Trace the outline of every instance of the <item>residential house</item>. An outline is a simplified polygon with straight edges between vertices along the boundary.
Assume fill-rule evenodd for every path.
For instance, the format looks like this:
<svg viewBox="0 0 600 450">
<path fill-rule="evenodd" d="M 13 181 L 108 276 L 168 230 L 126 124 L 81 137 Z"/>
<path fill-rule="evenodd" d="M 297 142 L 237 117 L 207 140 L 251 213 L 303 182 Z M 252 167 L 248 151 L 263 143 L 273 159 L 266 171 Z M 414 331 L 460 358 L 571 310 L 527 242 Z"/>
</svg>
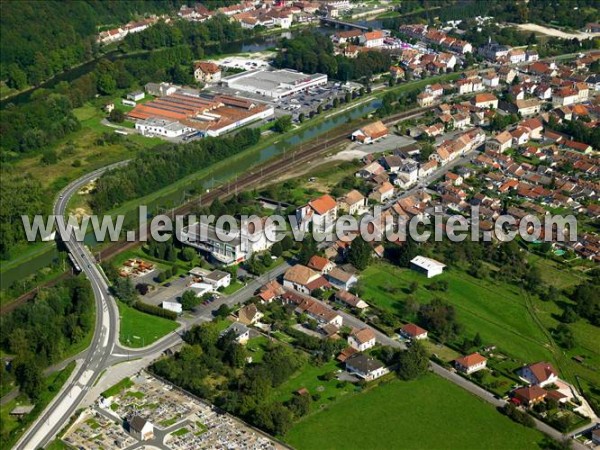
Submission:
<svg viewBox="0 0 600 450">
<path fill-rule="evenodd" d="M 420 340 L 428 338 L 428 331 L 412 323 L 408 323 L 401 328 L 400 333 L 405 338 L 413 340 Z"/>
<path fill-rule="evenodd" d="M 217 64 L 210 62 L 205 61 L 195 62 L 194 69 L 194 76 L 196 80 L 201 82 L 208 83 L 215 83 L 220 81 L 221 77 L 221 70 Z"/>
<path fill-rule="evenodd" d="M 318 255 L 313 255 L 310 259 L 307 265 L 309 268 L 324 275 L 330 272 L 335 266 L 333 262 L 328 259 Z"/>
<path fill-rule="evenodd" d="M 571 87 L 565 87 L 560 89 L 553 93 L 552 102 L 554 106 L 565 106 L 573 104 L 579 101 L 579 95 L 577 91 Z"/>
<path fill-rule="evenodd" d="M 528 50 L 526 50 L 526 61 L 529 62 L 534 62 L 539 60 L 539 55 L 537 51 L 530 49 Z"/>
<path fill-rule="evenodd" d="M 349 345 L 357 350 L 361 352 L 368 350 L 376 345 L 376 338 L 375 334 L 371 328 L 365 327 L 365 328 L 353 330 L 351 334 L 349 335 L 347 340 Z"/>
<path fill-rule="evenodd" d="M 508 53 L 508 59 L 511 64 L 516 64 L 527 61 L 526 60 L 526 54 L 525 50 L 521 49 L 511 49 Z"/>
<path fill-rule="evenodd" d="M 264 315 L 263 313 L 259 311 L 255 304 L 252 303 L 242 307 L 238 312 L 238 321 L 245 325 L 252 325 L 259 321 Z"/>
<path fill-rule="evenodd" d="M 487 359 L 478 353 L 474 353 L 469 355 L 459 358 L 454 361 L 455 367 L 457 370 L 466 374 L 470 374 L 485 368 L 487 363 Z"/>
<path fill-rule="evenodd" d="M 221 332 L 220 336 L 223 336 L 229 333 L 233 334 L 235 342 L 244 346 L 248 341 L 250 337 L 250 330 L 247 326 L 242 323 L 238 322 L 234 322 L 227 328 Z"/>
<path fill-rule="evenodd" d="M 394 184 L 406 189 L 416 183 L 418 179 L 419 167 L 419 163 L 411 159 L 405 159 L 403 163 L 398 172 L 396 179 L 394 180 Z"/>
<path fill-rule="evenodd" d="M 292 303 L 296 305 L 295 311 L 299 314 L 305 313 L 310 317 L 317 321 L 321 328 L 325 327 L 329 328 L 334 327 L 339 329 L 343 323 L 343 319 L 340 315 L 330 308 L 312 298 L 303 296 L 289 291 L 283 295 L 284 303 L 288 304 Z"/>
<path fill-rule="evenodd" d="M 340 289 L 348 290 L 352 287 L 357 283 L 358 279 L 355 275 L 345 271 L 337 267 L 335 267 L 327 273 L 327 278 L 332 285 L 337 288 Z"/>
<path fill-rule="evenodd" d="M 229 286 L 231 282 L 231 275 L 229 272 L 225 272 L 220 270 L 214 270 L 203 277 L 203 281 L 208 284 L 212 286 L 214 290 L 225 288 Z"/>
<path fill-rule="evenodd" d="M 512 146 L 516 148 L 527 143 L 529 139 L 529 131 L 527 128 L 523 127 L 518 127 L 514 130 L 510 132 L 513 138 Z"/>
<path fill-rule="evenodd" d="M 339 200 L 339 208 L 344 211 L 351 215 L 357 215 L 362 213 L 366 210 L 367 206 L 367 198 L 360 193 L 360 192 L 356 190 L 352 190 Z"/>
<path fill-rule="evenodd" d="M 491 72 L 483 76 L 483 85 L 489 88 L 494 88 L 498 86 L 500 81 L 500 79 L 498 75 L 494 72 Z"/>
<path fill-rule="evenodd" d="M 420 107 L 426 107 L 431 106 L 434 102 L 434 98 L 433 94 L 426 92 L 422 92 L 417 95 L 417 102 Z"/>
<path fill-rule="evenodd" d="M 380 162 L 385 169 L 389 172 L 393 174 L 397 173 L 403 165 L 404 158 L 394 155 L 387 155 L 380 159 Z"/>
<path fill-rule="evenodd" d="M 542 100 L 550 100 L 552 97 L 552 89 L 550 85 L 546 84 L 541 84 L 536 87 L 534 92 L 537 97 Z"/>
<path fill-rule="evenodd" d="M 508 66 L 503 66 L 499 69 L 498 73 L 500 80 L 505 83 L 510 84 L 512 83 L 517 74 L 517 72 L 513 69 Z"/>
<path fill-rule="evenodd" d="M 535 385 L 515 389 L 511 394 L 512 398 L 519 404 L 529 407 L 534 405 L 537 403 L 544 401 L 547 395 L 547 391 L 540 387 Z"/>
<path fill-rule="evenodd" d="M 478 94 L 472 99 L 472 104 L 478 107 L 483 108 L 491 108 L 496 109 L 498 106 L 498 99 L 493 94 L 489 93 L 484 93 Z"/>
<path fill-rule="evenodd" d="M 374 31 L 363 33 L 359 38 L 360 44 L 367 48 L 382 47 L 384 43 L 384 33 L 380 30 L 374 30 Z"/>
<path fill-rule="evenodd" d="M 352 308 L 356 308 L 362 310 L 367 309 L 369 305 L 364 301 L 357 296 L 344 289 L 340 289 L 335 292 L 334 297 L 335 300 Z"/>
<path fill-rule="evenodd" d="M 473 92 L 473 84 L 472 80 L 468 79 L 459 79 L 461 80 L 456 81 L 455 86 L 457 87 L 459 95 L 460 94 L 465 94 Z"/>
<path fill-rule="evenodd" d="M 536 118 L 527 119 L 522 121 L 519 126 L 529 129 L 529 138 L 535 140 L 539 140 L 542 138 L 543 126 L 542 121 Z"/>
<path fill-rule="evenodd" d="M 285 291 L 283 287 L 275 280 L 271 280 L 260 288 L 258 294 L 257 294 L 261 301 L 261 303 L 269 304 L 276 299 L 281 297 Z"/>
<path fill-rule="evenodd" d="M 471 77 L 472 84 L 472 88 L 473 92 L 478 92 L 484 90 L 484 85 L 483 80 L 479 77 L 473 77 L 472 79 Z"/>
<path fill-rule="evenodd" d="M 564 141 L 566 142 L 562 143 L 562 147 L 566 149 L 571 150 L 577 151 L 582 153 L 587 154 L 591 153 L 593 149 L 591 145 L 584 143 L 571 140 L 566 140 Z"/>
<path fill-rule="evenodd" d="M 411 268 L 422 273 L 426 274 L 427 278 L 431 278 L 438 275 L 442 274 L 443 270 L 446 266 L 440 262 L 433 259 L 422 256 L 415 256 L 410 262 Z"/>
<path fill-rule="evenodd" d="M 523 116 L 528 116 L 536 114 L 540 112 L 542 104 L 537 98 L 530 98 L 532 99 L 519 100 L 515 100 L 516 111 Z"/>
<path fill-rule="evenodd" d="M 351 134 L 353 140 L 366 144 L 370 144 L 389 135 L 389 131 L 385 125 L 380 121 L 378 121 L 371 124 L 367 125 Z"/>
<path fill-rule="evenodd" d="M 511 147 L 513 138 L 511 134 L 507 131 L 504 131 L 496 135 L 486 142 L 486 148 L 496 152 L 502 153 L 506 150 Z"/>
<path fill-rule="evenodd" d="M 356 174 L 357 177 L 365 179 L 371 179 L 381 174 L 385 174 L 385 168 L 375 161 L 368 164 L 358 171 Z"/>
<path fill-rule="evenodd" d="M 371 357 L 361 353 L 359 353 L 349 357 L 349 358 L 345 360 L 346 370 L 351 373 L 367 381 L 372 381 L 382 376 L 388 372 L 383 363 Z"/>
<path fill-rule="evenodd" d="M 537 363 L 525 366 L 518 371 L 519 376 L 532 385 L 536 385 L 542 387 L 554 383 L 559 380 L 557 372 L 551 364 L 547 362 L 539 362 Z"/>
<path fill-rule="evenodd" d="M 583 102 L 587 100 L 589 95 L 589 88 L 586 82 L 579 82 L 575 84 L 575 89 L 577 92 L 578 96 L 578 100 L 579 102 Z"/>
<path fill-rule="evenodd" d="M 420 166 L 419 171 L 419 176 L 421 177 L 425 177 L 429 175 L 435 171 L 438 165 L 438 161 L 434 159 L 431 159 L 425 163 Z"/>
<path fill-rule="evenodd" d="M 426 92 L 432 93 L 431 94 L 435 97 L 440 97 L 444 94 L 443 93 L 444 90 L 442 85 L 438 83 L 434 84 L 426 87 Z"/>
<path fill-rule="evenodd" d="M 283 286 L 305 294 L 309 294 L 314 290 L 322 288 L 329 287 L 329 284 L 325 278 L 319 273 L 305 266 L 297 264 L 290 268 L 285 272 Z"/>
<path fill-rule="evenodd" d="M 296 217 L 300 228 L 308 232 L 309 225 L 312 223 L 314 231 L 325 232 L 331 229 L 335 226 L 335 220 L 337 219 L 338 205 L 334 198 L 326 194 L 316 199 L 309 201 L 308 204 L 296 210 Z"/>
<path fill-rule="evenodd" d="M 385 181 L 377 186 L 368 197 L 378 202 L 383 203 L 392 198 L 394 194 L 394 187 L 389 181 Z"/>
<path fill-rule="evenodd" d="M 336 32 L 332 36 L 333 41 L 339 44 L 345 44 L 349 42 L 357 42 L 359 37 L 362 36 L 362 31 L 358 29 L 352 29 L 350 30 L 345 30 Z"/>
<path fill-rule="evenodd" d="M 293 15 L 290 11 L 274 11 L 269 14 L 272 17 L 274 25 L 279 27 L 283 29 L 289 29 L 292 23 Z"/>
<path fill-rule="evenodd" d="M 404 79 L 405 75 L 405 72 L 403 68 L 399 66 L 391 66 L 389 70 L 390 70 L 390 75 L 394 80 L 403 79 Z"/>
<path fill-rule="evenodd" d="M 455 186 L 459 186 L 462 185 L 463 181 L 463 177 L 455 173 L 451 172 L 447 172 L 444 178 Z"/>
</svg>

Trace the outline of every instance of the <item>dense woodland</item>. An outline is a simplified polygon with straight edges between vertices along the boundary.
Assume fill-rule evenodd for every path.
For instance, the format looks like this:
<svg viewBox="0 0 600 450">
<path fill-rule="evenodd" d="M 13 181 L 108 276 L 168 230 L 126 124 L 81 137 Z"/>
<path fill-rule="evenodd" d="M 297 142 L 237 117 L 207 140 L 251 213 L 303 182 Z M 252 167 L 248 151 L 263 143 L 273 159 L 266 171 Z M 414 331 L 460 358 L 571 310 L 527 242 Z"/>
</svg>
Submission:
<svg viewBox="0 0 600 450">
<path fill-rule="evenodd" d="M 328 36 L 313 32 L 306 31 L 291 39 L 283 39 L 274 62 L 275 66 L 289 68 L 309 73 L 324 73 L 332 78 L 344 81 L 368 78 L 375 74 L 387 71 L 392 61 L 390 56 L 387 52 L 375 51 L 361 52 L 355 59 L 333 54 L 333 44 Z"/>
<path fill-rule="evenodd" d="M 93 330 L 94 322 L 94 296 L 88 281 L 83 277 L 77 277 L 64 282 L 55 287 L 41 290 L 33 301 L 27 303 L 10 313 L 0 317 L 0 349 L 5 352 L 14 356 L 9 370 L 2 370 L 2 384 L 14 379 L 24 393 L 34 401 L 40 393 L 42 378 L 42 370 L 49 365 L 60 361 L 75 347 L 83 342 Z"/>
<path fill-rule="evenodd" d="M 36 85 L 62 71 L 93 57 L 98 51 L 95 41 L 99 26 L 105 25 L 114 27 L 122 25 L 135 18 L 142 17 L 147 14 L 161 14 L 172 12 L 185 2 L 178 0 L 117 0 L 113 1 L 83 0 L 66 2 L 57 0 L 39 1 L 13 1 L 2 2 L 0 45 L 2 49 L 0 60 L 0 76 L 10 87 L 21 89 L 29 85 Z"/>
</svg>

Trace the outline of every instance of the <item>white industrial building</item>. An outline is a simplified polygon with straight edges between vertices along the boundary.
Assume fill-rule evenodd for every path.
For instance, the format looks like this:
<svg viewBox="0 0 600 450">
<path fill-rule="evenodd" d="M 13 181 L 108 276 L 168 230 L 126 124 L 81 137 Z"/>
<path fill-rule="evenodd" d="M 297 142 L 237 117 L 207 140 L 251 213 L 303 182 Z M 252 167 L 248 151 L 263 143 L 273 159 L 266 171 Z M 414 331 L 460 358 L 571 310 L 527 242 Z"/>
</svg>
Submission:
<svg viewBox="0 0 600 450">
<path fill-rule="evenodd" d="M 252 253 L 260 252 L 268 249 L 272 246 L 274 242 L 267 238 L 267 231 L 274 234 L 276 227 L 272 224 L 269 225 L 269 230 L 265 229 L 265 224 L 263 220 L 263 228 L 252 233 L 247 230 L 237 230 L 236 232 L 226 231 L 222 229 L 217 230 L 215 226 L 204 224 L 196 223 L 188 227 L 184 227 L 181 231 L 181 242 L 208 253 L 218 262 L 226 265 L 238 263 L 248 259 Z"/>
<path fill-rule="evenodd" d="M 319 85 L 325 85 L 328 80 L 327 75 L 323 74 L 306 74 L 294 70 L 286 69 L 270 71 L 263 69 L 257 69 L 230 76 L 222 79 L 221 83 L 233 89 L 257 94 L 277 99 L 283 98 Z"/>
<path fill-rule="evenodd" d="M 135 125 L 136 130 L 145 136 L 157 136 L 171 138 L 175 138 L 195 130 L 192 128 L 184 125 L 177 121 L 171 121 L 155 118 L 149 118 L 149 119 L 137 121 Z"/>
<path fill-rule="evenodd" d="M 410 261 L 412 269 L 426 274 L 427 278 L 431 278 L 438 275 L 442 274 L 443 270 L 446 266 L 440 262 L 433 259 L 422 256 L 417 256 Z"/>
</svg>

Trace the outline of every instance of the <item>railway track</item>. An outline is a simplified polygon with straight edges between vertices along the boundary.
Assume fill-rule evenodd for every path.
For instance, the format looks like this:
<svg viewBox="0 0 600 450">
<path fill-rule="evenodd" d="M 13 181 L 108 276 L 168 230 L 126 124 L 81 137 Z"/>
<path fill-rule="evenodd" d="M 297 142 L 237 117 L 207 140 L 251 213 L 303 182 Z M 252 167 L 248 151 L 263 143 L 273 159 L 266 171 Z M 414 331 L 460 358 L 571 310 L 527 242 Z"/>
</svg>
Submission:
<svg viewBox="0 0 600 450">
<path fill-rule="evenodd" d="M 351 127 L 341 126 L 332 136 L 328 136 L 323 140 L 319 138 L 315 138 L 316 143 L 301 146 L 300 150 L 286 152 L 285 156 L 280 156 L 254 168 L 249 172 L 239 177 L 233 182 L 218 187 L 203 195 L 201 204 L 198 200 L 192 200 L 174 209 L 172 213 L 176 215 L 184 215 L 193 212 L 194 208 L 212 203 L 216 198 L 225 199 L 233 193 L 258 186 L 271 179 L 277 178 L 280 174 L 284 174 L 296 165 L 305 163 L 328 152 L 333 147 L 347 140 L 349 134 L 356 126 Z M 134 248 L 139 245 L 139 241 L 118 241 L 108 246 L 99 252 L 100 257 L 102 261 L 109 259 L 123 252 Z M 434 106 L 422 108 L 417 108 L 392 115 L 382 120 L 384 124 L 388 125 L 410 117 L 421 115 L 434 108 Z M 0 315 L 4 315 L 34 297 L 38 288 L 21 295 L 14 301 L 0 307 Z M 65 272 L 57 279 L 44 284 L 39 287 L 48 287 L 67 277 L 70 272 Z M 145 232 L 150 235 L 149 225 Z"/>
</svg>

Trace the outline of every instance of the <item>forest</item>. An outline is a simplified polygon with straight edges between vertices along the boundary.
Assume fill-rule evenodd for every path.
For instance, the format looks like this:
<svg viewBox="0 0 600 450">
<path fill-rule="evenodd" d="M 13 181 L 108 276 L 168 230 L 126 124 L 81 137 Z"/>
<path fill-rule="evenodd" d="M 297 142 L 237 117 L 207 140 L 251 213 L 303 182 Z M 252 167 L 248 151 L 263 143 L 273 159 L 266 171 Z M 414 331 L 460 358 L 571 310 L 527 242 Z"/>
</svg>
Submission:
<svg viewBox="0 0 600 450">
<path fill-rule="evenodd" d="M 48 202 L 40 182 L 27 175 L 20 175 L 11 178 L 10 183 L 4 181 L 0 190 L 0 259 L 6 259 L 9 255 L 11 248 L 19 242 L 24 242 L 26 238 L 24 227 L 22 226 L 21 215 L 25 215 L 32 217 L 37 214 L 41 214 L 45 215 L 50 212 L 51 204 Z"/>
<path fill-rule="evenodd" d="M 283 39 L 278 52 L 274 61 L 274 66 L 282 68 L 289 68 L 309 73 L 324 73 L 332 78 L 344 81 L 368 78 L 375 74 L 387 71 L 392 61 L 389 53 L 377 51 L 360 52 L 357 58 L 353 59 L 333 54 L 333 44 L 330 38 L 322 34 L 306 31 L 291 39 Z"/>
<path fill-rule="evenodd" d="M 3 366 L 2 377 L 3 384 L 14 379 L 24 393 L 34 401 L 39 394 L 42 378 L 42 372 L 44 368 L 63 359 L 78 346 L 82 344 L 93 330 L 94 322 L 94 296 L 88 281 L 83 277 L 76 277 L 63 282 L 54 287 L 40 290 L 33 301 L 27 303 L 8 314 L 0 317 L 0 349 L 8 354 L 15 355 L 8 371 Z"/>
<path fill-rule="evenodd" d="M 0 78 L 6 81 L 10 88 L 22 89 L 29 85 L 36 85 L 69 68 L 92 58 L 99 52 L 95 42 L 98 26 L 105 25 L 117 26 L 122 25 L 135 18 L 148 14 L 161 14 L 172 12 L 185 2 L 178 0 L 118 0 L 112 1 L 84 0 L 67 2 L 54 0 L 36 2 L 28 1 L 8 1 L 2 2 L 0 45 L 2 49 L 0 56 Z"/>
<path fill-rule="evenodd" d="M 232 136 L 216 138 L 206 138 L 201 140 L 179 145 L 167 143 L 157 146 L 153 151 L 141 155 L 132 160 L 128 165 L 108 172 L 99 179 L 92 197 L 91 203 L 96 213 L 103 213 L 129 200 L 141 197 L 155 191 L 216 162 L 222 160 L 258 143 L 260 136 L 260 130 L 256 128 L 246 128 Z"/>
</svg>

